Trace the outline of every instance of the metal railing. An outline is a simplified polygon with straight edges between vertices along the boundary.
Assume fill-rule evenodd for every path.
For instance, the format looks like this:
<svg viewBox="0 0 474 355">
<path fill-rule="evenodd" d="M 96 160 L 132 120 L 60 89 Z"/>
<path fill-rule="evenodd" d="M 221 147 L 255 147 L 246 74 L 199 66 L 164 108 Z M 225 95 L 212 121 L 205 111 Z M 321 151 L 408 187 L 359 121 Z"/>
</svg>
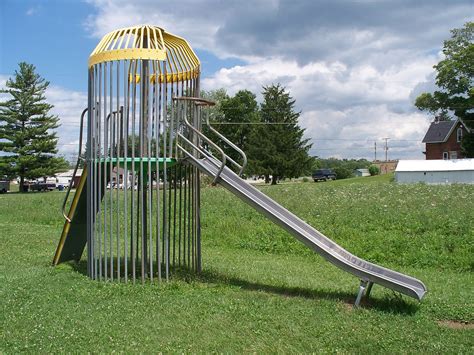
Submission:
<svg viewBox="0 0 474 355">
<path fill-rule="evenodd" d="M 209 115 L 206 115 L 206 120 L 205 122 L 208 127 L 215 135 L 238 153 L 242 158 L 242 164 L 240 164 L 226 154 L 221 147 L 219 147 L 216 143 L 206 136 L 197 128 L 190 123 L 187 117 L 185 109 L 182 117 L 186 127 L 190 129 L 203 140 L 216 150 L 221 156 L 219 169 L 213 181 L 214 186 L 217 182 L 221 173 L 225 167 L 227 160 L 239 169 L 239 175 L 240 177 L 247 164 L 247 158 L 244 152 L 237 146 L 213 127 L 211 125 L 209 121 Z M 210 151 L 198 143 L 193 142 L 182 134 L 177 131 L 176 136 L 181 139 L 187 144 L 196 152 L 205 156 L 211 157 L 217 160 Z M 208 100 L 195 97 L 174 97 L 173 100 L 180 102 L 190 102 L 194 103 L 196 107 L 211 106 L 215 106 L 214 102 Z M 186 155 L 192 158 L 192 154 L 190 153 L 176 141 L 176 147 Z M 198 114 L 198 119 L 201 120 L 200 113 Z"/>
<path fill-rule="evenodd" d="M 239 172 L 238 175 L 241 176 L 247 164 L 247 158 L 245 153 L 236 145 L 223 135 L 219 132 L 213 127 L 212 126 L 209 121 L 209 114 L 207 114 L 206 117 L 206 124 L 210 130 L 228 145 L 238 153 L 239 153 L 242 158 L 243 162 L 242 165 L 241 165 L 236 162 L 231 158 L 228 155 L 227 157 L 229 161 L 239 168 Z"/>
<path fill-rule="evenodd" d="M 68 187 L 62 206 L 62 213 L 64 218 L 65 218 L 70 224 L 71 220 L 65 211 L 70 192 L 74 183 L 74 180 L 76 176 L 77 171 L 79 167 L 80 162 L 84 160 L 81 156 L 82 152 L 82 146 L 84 119 L 86 112 L 87 114 L 88 108 L 85 108 L 81 114 L 80 123 L 79 148 L 78 154 L 78 158 L 70 181 Z"/>
<path fill-rule="evenodd" d="M 220 153 L 221 157 L 221 164 L 217 173 L 213 181 L 214 186 L 217 182 L 221 173 L 225 167 L 228 157 L 223 150 L 219 146 L 206 136 L 198 129 L 195 127 L 188 121 L 186 113 L 183 114 L 183 120 L 187 128 L 194 132 L 194 133 Z M 181 139 L 190 146 L 197 152 L 204 155 L 211 154 L 210 152 L 205 153 L 206 149 L 205 149 L 198 144 L 197 145 L 190 140 L 178 131 L 177 132 L 177 137 Z M 176 97 L 172 99 L 178 101 L 190 101 L 196 103 L 207 101 L 202 99 L 191 97 Z M 187 155 L 192 155 L 183 147 L 176 141 L 177 148 Z"/>
</svg>

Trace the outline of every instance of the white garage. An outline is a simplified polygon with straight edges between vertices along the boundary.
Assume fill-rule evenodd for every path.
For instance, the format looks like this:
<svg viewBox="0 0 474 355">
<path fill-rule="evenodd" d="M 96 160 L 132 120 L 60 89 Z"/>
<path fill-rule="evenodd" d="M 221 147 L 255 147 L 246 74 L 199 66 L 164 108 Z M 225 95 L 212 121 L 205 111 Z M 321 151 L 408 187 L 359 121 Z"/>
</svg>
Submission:
<svg viewBox="0 0 474 355">
<path fill-rule="evenodd" d="M 455 183 L 470 184 L 474 184 L 474 159 L 456 159 L 454 160 L 400 160 L 395 171 L 395 180 L 399 183 L 414 183 L 421 182 L 429 184 L 450 184 Z"/>
</svg>

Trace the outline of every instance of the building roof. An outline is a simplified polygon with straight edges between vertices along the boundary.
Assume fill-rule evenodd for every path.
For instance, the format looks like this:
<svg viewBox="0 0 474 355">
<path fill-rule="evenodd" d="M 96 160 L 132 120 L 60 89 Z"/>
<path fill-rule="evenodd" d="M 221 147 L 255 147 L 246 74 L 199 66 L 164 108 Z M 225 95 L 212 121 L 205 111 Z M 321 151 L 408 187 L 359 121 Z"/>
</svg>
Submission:
<svg viewBox="0 0 474 355">
<path fill-rule="evenodd" d="M 369 169 L 366 169 L 360 168 L 358 169 L 354 169 L 357 171 L 363 173 L 369 173 Z"/>
<path fill-rule="evenodd" d="M 61 173 L 56 174 L 56 177 L 72 177 L 73 173 L 74 173 L 74 169 L 70 169 L 66 171 Z M 78 169 L 76 173 L 76 177 L 77 176 L 83 175 L 82 174 L 83 169 Z"/>
<path fill-rule="evenodd" d="M 443 171 L 474 171 L 474 159 L 455 159 L 451 160 L 400 160 L 395 171 L 398 172 L 410 172 Z"/>
<path fill-rule="evenodd" d="M 438 121 L 432 122 L 422 142 L 425 143 L 439 143 L 446 142 L 450 135 L 452 131 L 458 122 L 457 118 L 456 120 L 446 121 Z"/>
</svg>

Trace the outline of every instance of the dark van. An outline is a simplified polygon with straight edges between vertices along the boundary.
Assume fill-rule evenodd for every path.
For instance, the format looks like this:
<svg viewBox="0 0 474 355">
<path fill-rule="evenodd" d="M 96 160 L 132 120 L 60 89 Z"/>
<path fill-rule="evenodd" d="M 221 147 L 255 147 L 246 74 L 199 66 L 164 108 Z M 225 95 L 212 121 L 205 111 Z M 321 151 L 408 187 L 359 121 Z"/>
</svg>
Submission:
<svg viewBox="0 0 474 355">
<path fill-rule="evenodd" d="M 336 176 L 335 172 L 331 169 L 319 169 L 315 171 L 314 171 L 312 175 L 314 182 L 332 180 L 336 180 Z"/>
</svg>

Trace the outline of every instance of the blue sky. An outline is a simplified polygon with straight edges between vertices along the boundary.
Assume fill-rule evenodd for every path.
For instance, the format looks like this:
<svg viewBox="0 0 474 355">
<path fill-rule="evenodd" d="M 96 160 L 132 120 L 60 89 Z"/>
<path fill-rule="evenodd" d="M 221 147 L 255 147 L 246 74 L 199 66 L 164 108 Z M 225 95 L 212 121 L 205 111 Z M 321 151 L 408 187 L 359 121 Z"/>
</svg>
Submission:
<svg viewBox="0 0 474 355">
<path fill-rule="evenodd" d="M 0 73 L 8 75 L 16 70 L 19 62 L 24 61 L 34 64 L 41 75 L 56 85 L 75 90 L 87 90 L 87 58 L 99 41 L 84 29 L 87 17 L 94 13 L 95 7 L 85 1 L 71 0 L 1 0 L 0 5 L 0 20 L 1 24 L 0 41 Z M 230 67 L 244 63 L 237 58 L 230 58 L 220 59 L 207 50 L 197 48 L 196 52 L 202 62 L 203 76 L 207 76 L 224 67 Z"/>
<path fill-rule="evenodd" d="M 260 99 L 261 86 L 281 82 L 296 100 L 297 109 L 302 111 L 300 123 L 313 143 L 311 154 L 327 157 L 372 158 L 374 141 L 382 145 L 382 137 L 390 137 L 389 157 L 423 159 L 421 141 L 431 118 L 413 108 L 413 100 L 420 92 L 434 89 L 434 73 L 432 68 L 442 57 L 442 41 L 450 37 L 449 30 L 473 20 L 474 0 L 368 0 L 364 1 L 344 0 L 260 0 L 256 1 L 232 0 L 183 0 L 176 2 L 157 0 L 42 0 L 0 0 L 0 87 L 22 61 L 33 63 L 39 73 L 51 83 L 47 96 L 63 124 L 59 132 L 61 153 L 72 158 L 76 150 L 78 117 L 86 102 L 88 56 L 102 36 L 113 29 L 138 24 L 154 24 L 187 39 L 200 58 L 202 65 L 202 87 L 206 90 L 225 88 L 230 95 L 241 89 L 250 89 Z"/>
</svg>

